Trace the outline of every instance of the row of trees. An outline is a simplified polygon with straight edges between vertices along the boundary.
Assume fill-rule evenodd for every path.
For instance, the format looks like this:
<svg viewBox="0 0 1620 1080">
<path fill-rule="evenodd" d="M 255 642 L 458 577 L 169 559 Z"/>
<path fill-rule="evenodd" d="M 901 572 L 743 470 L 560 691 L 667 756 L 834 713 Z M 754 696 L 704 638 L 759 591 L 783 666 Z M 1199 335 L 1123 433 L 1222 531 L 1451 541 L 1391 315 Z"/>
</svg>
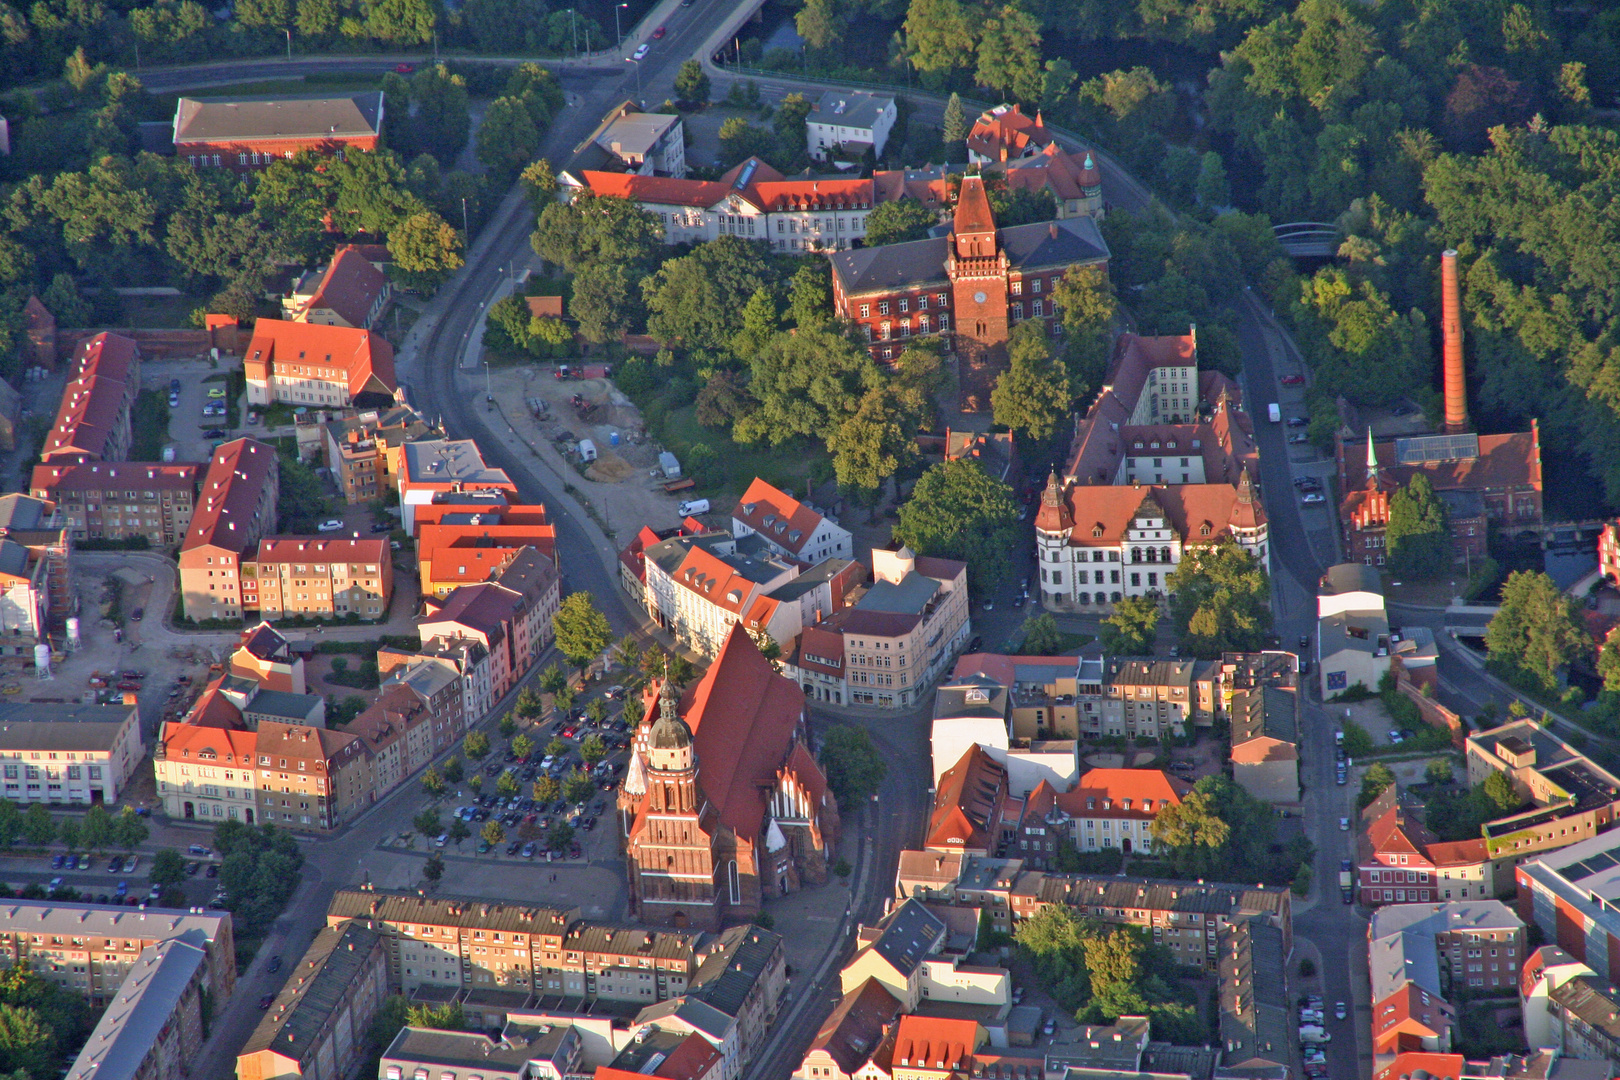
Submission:
<svg viewBox="0 0 1620 1080">
<path fill-rule="evenodd" d="M 71 852 L 103 852 L 113 850 L 132 851 L 146 840 L 149 830 L 144 820 L 126 805 L 118 814 L 110 814 L 103 805 L 92 805 L 79 817 L 65 817 L 58 823 L 43 803 L 32 803 L 24 810 L 11 800 L 0 800 L 0 849 L 21 845 L 43 848 L 59 842 Z"/>
</svg>

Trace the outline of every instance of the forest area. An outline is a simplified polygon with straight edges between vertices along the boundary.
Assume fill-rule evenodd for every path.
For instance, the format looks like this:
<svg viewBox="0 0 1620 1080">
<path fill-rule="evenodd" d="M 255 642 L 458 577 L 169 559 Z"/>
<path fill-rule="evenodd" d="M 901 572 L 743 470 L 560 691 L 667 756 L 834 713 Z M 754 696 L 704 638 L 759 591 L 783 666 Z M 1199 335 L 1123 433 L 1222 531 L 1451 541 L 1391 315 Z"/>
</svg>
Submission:
<svg viewBox="0 0 1620 1080">
<path fill-rule="evenodd" d="M 1473 416 L 1483 431 L 1522 430 L 1538 417 L 1551 473 L 1569 490 L 1548 492 L 1551 512 L 1594 516 L 1592 479 L 1604 505 L 1620 505 L 1620 369 L 1615 272 L 1620 233 L 1611 211 L 1620 156 L 1615 105 L 1620 86 L 1620 9 L 1600 4 L 1554 6 L 1544 0 L 1250 0 L 1110 2 L 1106 0 L 806 0 L 793 15 L 804 55 L 743 49 L 743 62 L 1021 103 L 1115 153 L 1169 208 L 1141 219 L 1113 212 L 1105 224 L 1115 282 L 1147 332 L 1182 332 L 1192 320 L 1213 367 L 1235 363 L 1232 310 L 1235 264 L 1291 326 L 1314 371 L 1311 437 L 1325 445 L 1337 420 L 1334 397 L 1373 407 L 1409 401 L 1434 417 L 1438 404 L 1438 256 L 1448 246 L 1461 252 Z M 1302 274 L 1270 240 L 1270 224 L 1302 220 L 1336 223 L 1343 233 L 1337 260 Z M 973 112 L 948 111 L 940 154 L 950 157 Z"/>
</svg>

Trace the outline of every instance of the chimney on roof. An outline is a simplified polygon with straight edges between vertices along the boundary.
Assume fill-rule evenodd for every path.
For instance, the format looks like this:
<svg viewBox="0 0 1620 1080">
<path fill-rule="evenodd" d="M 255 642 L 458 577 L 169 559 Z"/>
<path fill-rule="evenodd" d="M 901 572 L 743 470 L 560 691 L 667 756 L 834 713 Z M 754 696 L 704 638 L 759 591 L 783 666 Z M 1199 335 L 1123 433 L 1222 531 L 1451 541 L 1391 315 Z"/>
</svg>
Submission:
<svg viewBox="0 0 1620 1080">
<path fill-rule="evenodd" d="M 1447 249 L 1442 254 L 1442 312 L 1444 403 L 1445 408 L 1444 429 L 1448 434 L 1465 431 L 1468 426 L 1465 378 L 1456 249 Z"/>
</svg>

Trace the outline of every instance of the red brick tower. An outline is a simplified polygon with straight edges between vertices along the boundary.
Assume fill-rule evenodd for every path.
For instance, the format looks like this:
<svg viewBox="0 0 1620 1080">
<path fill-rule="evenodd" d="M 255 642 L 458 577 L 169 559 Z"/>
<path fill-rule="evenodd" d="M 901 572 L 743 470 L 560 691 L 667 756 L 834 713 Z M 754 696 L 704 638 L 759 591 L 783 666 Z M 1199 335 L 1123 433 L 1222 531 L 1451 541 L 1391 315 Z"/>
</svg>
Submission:
<svg viewBox="0 0 1620 1080">
<path fill-rule="evenodd" d="M 990 390 L 1006 362 L 1006 343 L 1008 338 L 1007 257 L 999 250 L 994 219 L 981 176 L 974 175 L 963 178 L 955 211 L 946 269 L 953 288 L 954 346 L 960 360 L 961 408 L 970 413 L 990 408 Z"/>
</svg>

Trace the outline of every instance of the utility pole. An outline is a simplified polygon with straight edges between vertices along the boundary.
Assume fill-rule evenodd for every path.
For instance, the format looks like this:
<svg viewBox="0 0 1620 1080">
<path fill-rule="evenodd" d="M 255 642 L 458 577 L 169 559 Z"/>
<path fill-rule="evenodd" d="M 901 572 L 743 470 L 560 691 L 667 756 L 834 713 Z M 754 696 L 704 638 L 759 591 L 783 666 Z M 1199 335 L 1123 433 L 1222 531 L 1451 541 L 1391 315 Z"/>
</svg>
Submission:
<svg viewBox="0 0 1620 1080">
<path fill-rule="evenodd" d="M 629 61 L 634 66 L 636 75 L 637 91 L 636 96 L 638 107 L 641 103 L 642 90 L 641 92 L 640 62 L 633 59 Z"/>
<path fill-rule="evenodd" d="M 461 199 L 464 223 L 464 241 L 470 249 L 470 230 L 468 224 L 468 218 L 466 204 L 466 198 L 464 195 Z"/>
<path fill-rule="evenodd" d="M 288 62 L 292 62 L 292 46 L 291 41 L 290 28 L 283 28 L 287 41 Z"/>
<path fill-rule="evenodd" d="M 617 48 L 622 48 L 623 42 L 622 30 L 620 27 L 620 18 L 619 14 L 620 10 L 628 7 L 628 3 L 618 3 L 615 8 L 615 17 L 616 37 L 618 40 Z"/>
<path fill-rule="evenodd" d="M 571 16 L 571 31 L 575 58 L 579 57 L 579 51 L 577 31 L 577 16 L 575 8 L 570 8 L 569 12 Z"/>
</svg>

